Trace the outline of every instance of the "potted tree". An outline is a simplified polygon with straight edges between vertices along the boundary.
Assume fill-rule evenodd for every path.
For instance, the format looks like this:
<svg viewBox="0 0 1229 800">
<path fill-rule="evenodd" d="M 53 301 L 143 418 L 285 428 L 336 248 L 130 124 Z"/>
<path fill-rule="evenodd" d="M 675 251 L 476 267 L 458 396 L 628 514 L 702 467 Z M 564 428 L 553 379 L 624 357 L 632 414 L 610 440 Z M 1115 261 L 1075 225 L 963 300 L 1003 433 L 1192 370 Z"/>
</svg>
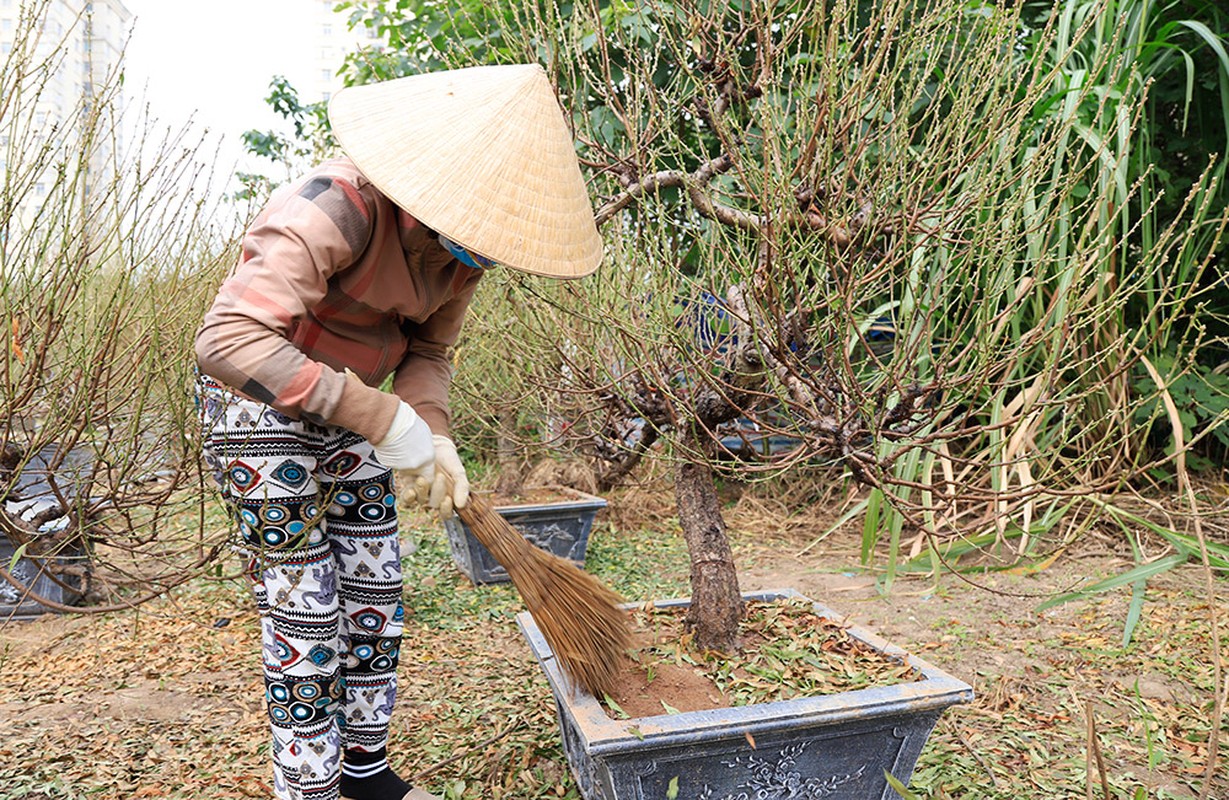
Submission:
<svg viewBox="0 0 1229 800">
<path fill-rule="evenodd" d="M 553 487 L 537 496 L 493 505 L 494 510 L 507 520 L 534 545 L 583 567 L 590 534 L 596 514 L 607 505 L 606 499 L 569 487 Z M 475 584 L 505 583 L 510 580 L 508 573 L 474 535 L 460 517 L 455 515 L 443 521 L 454 563 Z"/>
<path fill-rule="evenodd" d="M 938 389 L 906 358 L 895 363 L 897 374 L 868 384 L 870 350 L 828 366 L 825 351 L 837 331 L 856 330 L 875 290 L 869 254 L 915 233 L 891 231 L 896 210 L 855 222 L 853 186 L 818 209 L 819 159 L 788 133 L 815 121 L 796 85 L 820 80 L 822 70 L 791 74 L 787 65 L 807 47 L 800 17 L 791 24 L 716 15 L 699 21 L 639 10 L 640 21 L 585 19 L 581 26 L 596 35 L 559 58 L 561 95 L 576 99 L 575 117 L 587 160 L 614 185 L 596 217 L 609 231 L 611 269 L 597 281 L 560 290 L 551 315 L 527 300 L 512 307 L 536 309 L 518 317 L 517 340 L 541 346 L 529 361 L 541 387 L 559 387 L 553 404 L 601 458 L 608 486 L 648 457 L 671 462 L 677 513 L 690 560 L 691 595 L 661 602 L 686 609 L 686 623 L 698 650 L 737 653 L 746 602 L 791 594 L 743 595 L 715 486 L 721 472 L 780 474 L 810 458 L 870 450 L 892 426 L 925 426 L 937 412 L 925 402 Z M 599 699 L 570 687 L 530 614 L 517 619 L 548 677 L 556 700 L 565 754 L 586 800 L 679 797 L 719 800 L 741 797 L 884 797 L 906 783 L 930 731 L 944 708 L 972 698 L 970 686 L 862 629 L 850 631 L 866 647 L 918 669 L 918 681 L 730 708 L 614 719 Z M 822 263 L 842 256 L 863 267 L 846 289 L 859 300 L 839 322 L 820 319 Z M 730 426 L 789 437 L 793 448 L 750 463 L 730 446 Z M 776 146 L 810 164 L 776 164 L 781 173 L 765 176 Z M 850 459 L 871 483 L 881 470 L 872 460 Z M 654 121 L 661 107 L 680 114 L 677 126 Z M 888 399 L 892 378 L 917 387 Z M 663 74 L 665 53 L 674 56 L 676 71 Z M 787 175 L 807 174 L 801 185 L 785 186 Z M 840 613 L 817 604 L 820 615 L 839 620 Z M 620 81 L 610 63 L 634 78 Z M 644 34 L 657 39 L 642 51 Z"/>
<path fill-rule="evenodd" d="M 20 16 L 0 70 L 0 128 L 11 160 L 0 185 L 0 316 L 6 342 L 0 362 L 0 620 L 49 611 L 98 612 L 129 608 L 197 575 L 225 549 L 225 540 L 206 524 L 195 411 L 191 398 L 191 336 L 209 298 L 235 257 L 223 219 L 192 178 L 203 178 L 193 146 L 174 137 L 157 143 L 147 139 L 153 120 L 126 118 L 122 111 L 122 63 L 99 60 L 89 93 L 56 101 L 63 115 L 51 136 L 43 115 L 53 83 L 45 79 L 65 68 L 63 55 L 42 38 L 53 4 L 33 3 Z M 135 121 L 138 139 L 119 149 L 121 126 Z M 88 30 L 64 31 L 65 42 L 82 41 Z"/>
<path fill-rule="evenodd" d="M 1142 349 L 1124 344 L 1123 321 L 1144 287 L 1188 297 L 1191 283 L 1162 269 L 1193 223 L 1215 216 L 1206 193 L 1158 229 L 1129 271 L 1118 271 L 1141 199 L 1124 188 L 1113 157 L 1090 145 L 1089 130 L 1115 130 L 1113 119 L 1133 119 L 1143 106 L 1140 93 L 1074 94 L 1062 65 L 1044 63 L 1051 53 L 1086 52 L 1088 75 L 1117 69 L 1109 50 L 1084 46 L 1088 28 L 1023 24 L 1019 9 L 958 1 L 824 4 L 778 0 L 760 4 L 529 7 L 463 3 L 464 12 L 408 44 L 432 66 L 453 60 L 544 60 L 570 110 L 608 246 L 606 266 L 594 279 L 560 287 L 492 274 L 511 312 L 498 340 L 515 339 L 518 362 L 573 442 L 603 465 L 608 486 L 651 457 L 671 464 L 678 519 L 691 561 L 686 623 L 700 648 L 736 653 L 745 605 L 716 489 L 718 475 L 780 475 L 820 460 L 860 484 L 867 555 L 884 535 L 895 557 L 907 530 L 939 565 L 945 538 L 975 531 L 1017 536 L 1025 553 L 1041 506 L 1063 513 L 1058 488 L 1097 491 L 1123 479 L 1118 443 L 1139 440 L 1126 415 L 1105 415 Z M 570 691 L 528 617 L 519 619 L 553 686 L 569 760 L 587 800 L 659 797 L 889 797 L 906 782 L 922 742 L 944 706 L 970 699 L 968 686 L 864 631 L 854 631 L 867 645 L 919 666 L 923 679 L 902 687 L 880 687 L 754 709 L 613 720 L 594 698 Z M 794 446 L 748 462 L 726 445 L 731 423 L 789 439 Z M 766 720 L 777 715 L 805 723 L 796 741 Z M 377 58 L 363 60 L 364 71 L 400 68 Z M 1144 328 L 1162 330 L 1173 321 L 1149 317 Z"/>
</svg>

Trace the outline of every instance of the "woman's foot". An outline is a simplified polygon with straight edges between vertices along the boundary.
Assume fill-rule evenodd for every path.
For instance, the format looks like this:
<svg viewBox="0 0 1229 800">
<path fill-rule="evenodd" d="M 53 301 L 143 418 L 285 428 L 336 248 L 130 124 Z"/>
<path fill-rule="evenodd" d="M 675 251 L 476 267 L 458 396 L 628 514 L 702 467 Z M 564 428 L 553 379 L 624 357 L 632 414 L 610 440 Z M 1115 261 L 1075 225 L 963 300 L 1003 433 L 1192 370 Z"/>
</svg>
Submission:
<svg viewBox="0 0 1229 800">
<path fill-rule="evenodd" d="M 345 750 L 340 786 L 340 796 L 346 800 L 428 800 L 434 796 L 413 789 L 388 766 L 385 747 L 373 752 L 354 750 Z"/>
<path fill-rule="evenodd" d="M 401 800 L 444 800 L 439 796 L 431 794 L 420 788 L 414 788 Z M 354 800 L 342 794 L 340 800 Z"/>
<path fill-rule="evenodd" d="M 402 800 L 441 800 L 443 799 L 439 796 L 431 794 L 420 788 L 415 788 L 408 793 Z"/>
</svg>

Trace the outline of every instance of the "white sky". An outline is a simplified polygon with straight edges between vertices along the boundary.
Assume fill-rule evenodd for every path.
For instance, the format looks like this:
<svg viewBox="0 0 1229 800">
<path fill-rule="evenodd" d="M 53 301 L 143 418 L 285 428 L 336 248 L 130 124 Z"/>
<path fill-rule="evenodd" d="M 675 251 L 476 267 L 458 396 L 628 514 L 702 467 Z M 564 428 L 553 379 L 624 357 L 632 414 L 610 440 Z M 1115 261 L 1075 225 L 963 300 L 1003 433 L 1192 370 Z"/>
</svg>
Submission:
<svg viewBox="0 0 1229 800">
<path fill-rule="evenodd" d="M 191 122 L 195 131 L 208 134 L 209 149 L 221 142 L 218 175 L 231 175 L 235 161 L 244 160 L 243 167 L 270 174 L 271 164 L 243 159 L 240 135 L 246 130 L 278 128 L 280 119 L 263 101 L 273 75 L 284 74 L 301 90 L 314 68 L 307 30 L 314 19 L 303 0 L 122 0 L 133 16 L 133 32 L 127 48 L 125 82 L 129 104 L 144 98 L 160 128 L 178 129 Z"/>
</svg>

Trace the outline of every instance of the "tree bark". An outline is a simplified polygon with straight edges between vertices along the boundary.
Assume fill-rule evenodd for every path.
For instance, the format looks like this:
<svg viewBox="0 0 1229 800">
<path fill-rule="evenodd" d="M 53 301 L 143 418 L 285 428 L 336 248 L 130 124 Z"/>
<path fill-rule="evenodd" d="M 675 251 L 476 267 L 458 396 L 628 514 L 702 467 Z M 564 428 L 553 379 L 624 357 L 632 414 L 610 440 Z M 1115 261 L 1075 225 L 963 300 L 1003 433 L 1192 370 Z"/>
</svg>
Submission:
<svg viewBox="0 0 1229 800">
<path fill-rule="evenodd" d="M 501 412 L 498 420 L 497 461 L 499 468 L 499 477 L 497 482 L 496 491 L 507 496 L 519 494 L 522 490 L 525 476 L 523 464 L 519 456 L 516 438 L 517 413 L 514 409 Z"/>
<path fill-rule="evenodd" d="M 743 605 L 734 562 L 717 496 L 714 476 L 710 466 L 702 463 L 680 463 L 676 469 L 675 489 L 680 525 L 690 554 L 690 580 L 692 595 L 686 623 L 694 631 L 696 643 L 701 647 L 728 653 L 734 652 L 738 645 L 739 625 L 743 615 Z"/>
</svg>

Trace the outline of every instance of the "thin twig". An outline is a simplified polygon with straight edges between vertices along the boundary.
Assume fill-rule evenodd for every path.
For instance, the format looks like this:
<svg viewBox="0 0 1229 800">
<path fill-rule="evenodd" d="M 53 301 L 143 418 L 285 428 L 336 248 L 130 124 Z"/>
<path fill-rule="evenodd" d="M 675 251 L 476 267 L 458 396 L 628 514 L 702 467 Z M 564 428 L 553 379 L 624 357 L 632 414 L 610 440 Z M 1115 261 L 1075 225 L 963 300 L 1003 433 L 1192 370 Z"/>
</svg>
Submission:
<svg viewBox="0 0 1229 800">
<path fill-rule="evenodd" d="M 1094 701 L 1088 699 L 1086 706 L 1088 749 L 1095 759 L 1100 782 L 1105 800 L 1111 800 L 1110 792 L 1103 759 L 1096 732 L 1094 713 Z M 1087 797 L 1091 799 L 1093 794 L 1091 769 L 1090 765 L 1087 777 Z"/>
<path fill-rule="evenodd" d="M 448 758 L 438 762 L 413 775 L 410 781 L 414 784 L 418 784 L 445 767 L 462 759 L 471 753 L 477 751 L 505 738 L 526 724 L 524 720 L 518 720 L 501 731 L 481 741 L 462 749 Z"/>
<path fill-rule="evenodd" d="M 945 718 L 950 731 L 956 739 L 969 753 L 979 765 L 989 778 L 992 785 L 997 789 L 1001 788 L 999 783 L 995 774 L 988 764 L 983 758 L 972 746 L 962 734 L 954 721 L 949 718 Z"/>
</svg>

